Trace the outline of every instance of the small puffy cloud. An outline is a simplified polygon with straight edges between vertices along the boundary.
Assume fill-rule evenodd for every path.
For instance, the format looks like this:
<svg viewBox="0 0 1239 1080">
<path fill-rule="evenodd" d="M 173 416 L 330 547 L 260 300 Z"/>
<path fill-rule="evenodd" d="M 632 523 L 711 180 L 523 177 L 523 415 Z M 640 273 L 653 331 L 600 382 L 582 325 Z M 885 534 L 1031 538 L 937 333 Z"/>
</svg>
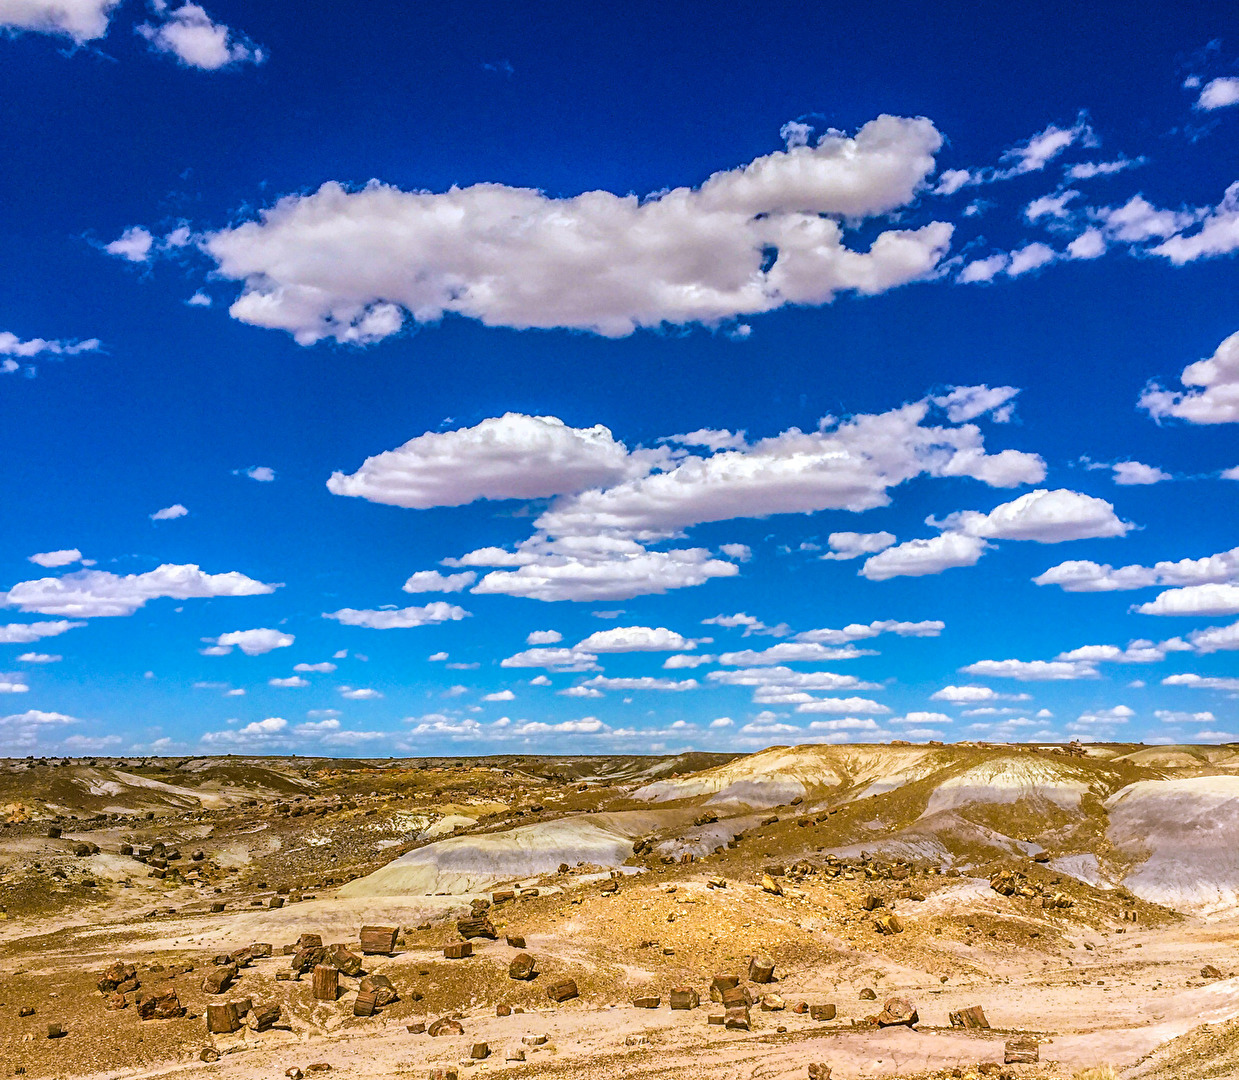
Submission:
<svg viewBox="0 0 1239 1080">
<path fill-rule="evenodd" d="M 1177 266 L 1203 258 L 1223 256 L 1239 250 L 1239 180 L 1228 187 L 1218 206 L 1178 216 L 1177 220 L 1188 219 L 1193 222 L 1199 222 L 1199 228 L 1192 232 L 1183 232 L 1170 236 L 1151 250 L 1153 254 L 1163 256 Z M 1198 419 L 1196 422 L 1217 422 Z"/>
<path fill-rule="evenodd" d="M 959 670 L 964 673 L 984 677 L 1011 678 L 1021 681 L 1059 681 L 1092 678 L 1098 676 L 1094 665 L 1086 661 L 1023 661 L 1010 659 L 1006 660 L 984 660 L 963 667 Z"/>
<path fill-rule="evenodd" d="M 383 697 L 382 693 L 372 688 L 353 688 L 349 686 L 341 686 L 336 689 L 342 697 L 349 700 L 372 700 L 379 699 Z"/>
<path fill-rule="evenodd" d="M 719 663 L 729 666 L 750 666 L 792 663 L 818 663 L 856 658 L 870 653 L 848 645 L 841 647 L 828 647 L 817 642 L 799 641 L 783 642 L 763 650 L 746 650 L 722 653 L 719 657 Z"/>
<path fill-rule="evenodd" d="M 1010 258 L 1006 253 L 998 253 L 987 257 L 968 262 L 958 273 L 956 280 L 963 284 L 991 282 L 996 276 L 1007 268 Z"/>
<path fill-rule="evenodd" d="M 560 632 L 553 630 L 543 630 L 541 631 L 531 631 L 526 638 L 526 644 L 533 646 L 552 645 L 559 643 L 563 640 L 563 636 Z"/>
<path fill-rule="evenodd" d="M 1239 580 L 1239 547 L 1201 558 L 1159 562 L 1150 567 L 1135 564 L 1119 568 L 1088 561 L 1068 561 L 1054 566 L 1033 580 L 1038 585 L 1054 584 L 1070 592 L 1103 592 L 1129 590 L 1156 585 L 1171 586 L 1206 584 L 1222 584 Z"/>
<path fill-rule="evenodd" d="M 888 707 L 870 699 L 858 697 L 849 697 L 845 698 L 821 698 L 796 705 L 796 711 L 800 713 L 831 713 L 835 714 L 856 713 L 867 715 L 883 715 L 892 712 Z"/>
<path fill-rule="evenodd" d="M 1146 160 L 1143 156 L 1132 159 L 1121 155 L 1113 161 L 1077 163 L 1066 170 L 1065 175 L 1069 180 L 1086 180 L 1101 176 L 1111 175 L 1143 165 Z"/>
<path fill-rule="evenodd" d="M 743 613 L 739 613 L 732 615 L 720 615 L 702 620 L 702 625 L 712 625 L 727 628 L 743 628 L 743 636 L 749 636 L 753 634 L 768 634 L 772 636 L 784 636 L 790 632 L 786 626 L 770 627 L 756 618 Z"/>
<path fill-rule="evenodd" d="M 481 700 L 489 702 L 502 702 L 514 700 L 515 694 L 509 689 L 504 689 L 500 691 L 484 695 Z"/>
<path fill-rule="evenodd" d="M 58 654 L 49 654 L 33 652 L 26 652 L 17 657 L 18 661 L 26 663 L 47 664 L 59 662 L 63 660 L 63 656 Z"/>
<path fill-rule="evenodd" d="M 557 692 L 560 696 L 583 698 L 601 698 L 605 696 L 601 690 L 591 687 L 580 685 L 566 688 Z"/>
<path fill-rule="evenodd" d="M 200 742 L 210 745 L 237 745 L 270 743 L 276 745 L 288 745 L 288 739 L 285 732 L 288 727 L 288 721 L 280 717 L 269 717 L 259 721 L 254 721 L 238 729 L 203 733 Z"/>
<path fill-rule="evenodd" d="M 1116 517 L 1112 504 L 1104 500 L 1065 489 L 1050 490 L 1036 489 L 997 507 L 987 514 L 971 511 L 953 513 L 940 522 L 930 519 L 930 524 L 975 538 L 1025 540 L 1041 543 L 1055 543 L 1080 539 L 1123 536 L 1135 526 Z"/>
<path fill-rule="evenodd" d="M 177 503 L 159 510 L 149 515 L 152 521 L 159 521 L 176 519 L 188 515 L 188 510 L 184 505 Z"/>
<path fill-rule="evenodd" d="M 1189 615 L 1210 616 L 1229 615 L 1239 613 L 1239 584 L 1200 584 L 1165 590 L 1150 602 L 1136 606 L 1133 610 L 1141 614 L 1156 615 Z"/>
<path fill-rule="evenodd" d="M 1135 711 L 1126 706 L 1121 705 L 1113 707 L 1094 709 L 1082 713 L 1077 719 L 1077 723 L 1086 724 L 1122 724 L 1135 715 Z"/>
<path fill-rule="evenodd" d="M 1239 104 L 1239 77 L 1226 76 L 1212 79 L 1203 86 L 1195 106 L 1199 110 L 1209 111 Z"/>
<path fill-rule="evenodd" d="M 1105 236 L 1101 230 L 1090 227 L 1077 236 L 1066 246 L 1066 257 L 1073 260 L 1089 260 L 1097 258 L 1104 254 L 1107 249 L 1107 242 Z"/>
<path fill-rule="evenodd" d="M 449 655 L 445 650 L 431 654 L 427 658 L 429 662 L 442 662 L 447 660 Z"/>
<path fill-rule="evenodd" d="M 265 483 L 272 482 L 276 479 L 276 472 L 273 468 L 266 466 L 253 466 L 244 470 L 246 476 L 256 481 Z"/>
<path fill-rule="evenodd" d="M 214 71 L 228 66 L 246 63 L 261 64 L 266 58 L 265 52 L 236 31 L 223 24 L 214 22 L 202 7 L 194 3 L 185 3 L 175 10 L 169 11 L 165 0 L 156 0 L 153 7 L 161 22 L 139 24 L 135 31 L 148 41 L 153 51 L 173 55 L 183 65 L 201 70 Z"/>
<path fill-rule="evenodd" d="M 539 668 L 567 672 L 576 672 L 590 670 L 598 670 L 597 655 L 566 647 L 538 647 L 523 651 L 501 661 L 501 667 L 516 668 Z"/>
<path fill-rule="evenodd" d="M 1124 649 L 1111 645 L 1087 645 L 1061 653 L 1054 659 L 1069 661 L 1081 661 L 1092 664 L 1104 662 L 1137 663 L 1147 663 L 1158 662 L 1165 658 L 1168 643 L 1159 646 L 1150 641 L 1140 640 L 1131 643 Z"/>
<path fill-rule="evenodd" d="M 826 560 L 849 560 L 864 555 L 877 553 L 891 546 L 896 540 L 896 536 L 888 532 L 862 533 L 842 531 L 830 533 L 828 543 L 832 550 L 821 555 L 820 558 Z"/>
<path fill-rule="evenodd" d="M 947 569 L 975 565 L 990 544 L 975 536 L 949 531 L 928 539 L 914 539 L 881 552 L 867 559 L 860 571 L 861 575 L 873 581 L 881 581 L 900 576 L 921 576 L 940 573 Z"/>
<path fill-rule="evenodd" d="M 719 717 L 710 722 L 709 727 L 712 729 L 725 729 L 733 726 L 735 722 L 729 717 Z"/>
<path fill-rule="evenodd" d="M 1239 678 L 1217 677 L 1204 677 L 1194 673 L 1185 673 L 1168 676 L 1162 679 L 1162 686 L 1182 686 L 1194 688 L 1230 691 L 1239 691 Z"/>
<path fill-rule="evenodd" d="M 82 570 L 56 578 L 51 577 L 19 583 L 0 595 L 0 606 L 15 607 L 22 611 L 79 617 L 128 616 L 156 598 L 184 599 L 271 594 L 279 585 L 261 583 L 235 571 L 217 574 L 204 573 L 196 564 L 164 564 L 152 571 L 134 575 L 117 575 L 106 571 Z"/>
<path fill-rule="evenodd" d="M 1115 483 L 1122 486 L 1149 485 L 1168 480 L 1173 478 L 1170 474 L 1157 467 L 1134 461 L 1118 462 L 1111 466 Z"/>
<path fill-rule="evenodd" d="M 746 686 L 754 688 L 754 700 L 763 704 L 792 704 L 810 700 L 809 692 L 826 692 L 876 690 L 883 689 L 880 685 L 862 681 L 856 677 L 825 671 L 799 672 L 784 666 L 773 666 L 714 671 L 707 674 L 706 679 L 713 683 L 728 686 Z"/>
<path fill-rule="evenodd" d="M 1011 252 L 1009 259 L 1005 267 L 1006 274 L 1011 277 L 1017 277 L 1040 268 L 1058 259 L 1058 254 L 1046 244 L 1039 242 L 1034 242 Z"/>
<path fill-rule="evenodd" d="M 693 669 L 700 666 L 717 662 L 717 657 L 712 654 L 685 654 L 681 653 L 670 656 L 663 661 L 663 669 Z"/>
<path fill-rule="evenodd" d="M 543 687 L 552 685 L 552 681 L 545 675 L 539 675 L 530 680 L 530 686 L 536 686 Z"/>
<path fill-rule="evenodd" d="M 918 726 L 935 725 L 949 725 L 954 723 L 953 718 L 940 712 L 920 711 L 909 711 L 902 717 L 893 718 L 887 723 L 902 725 Z"/>
<path fill-rule="evenodd" d="M 1181 392 L 1166 390 L 1156 383 L 1151 383 L 1141 395 L 1139 403 L 1154 419 L 1175 418 L 1198 424 L 1239 423 L 1239 331 L 1224 339 L 1212 356 L 1188 365 L 1181 374 L 1180 381 L 1188 390 Z M 1239 203 L 1236 209 L 1236 246 L 1239 247 Z"/>
<path fill-rule="evenodd" d="M 795 641 L 839 645 L 875 637 L 884 633 L 893 633 L 902 637 L 938 637 L 945 627 L 945 623 L 939 620 L 924 620 L 916 622 L 889 620 L 876 620 L 868 624 L 849 624 L 841 629 L 820 628 L 795 634 Z"/>
<path fill-rule="evenodd" d="M 338 719 L 329 718 L 324 720 L 303 723 L 294 728 L 294 733 L 303 737 L 316 737 L 340 730 L 340 723 Z"/>
<path fill-rule="evenodd" d="M 29 690 L 29 685 L 25 683 L 18 681 L 17 677 L 0 676 L 0 694 L 10 694 L 27 693 Z"/>
<path fill-rule="evenodd" d="M 108 30 L 111 13 L 121 0 L 0 0 L 0 27 L 16 31 L 29 31 L 70 37 L 79 45 L 105 36 Z"/>
<path fill-rule="evenodd" d="M 125 230 L 119 238 L 106 245 L 103 249 L 109 254 L 133 262 L 146 262 L 150 257 L 154 238 L 148 230 L 140 226 L 134 226 Z"/>
<path fill-rule="evenodd" d="M 293 676 L 284 678 L 274 677 L 268 680 L 268 684 L 273 687 L 282 688 L 302 688 L 310 685 L 307 680 L 298 676 Z"/>
<path fill-rule="evenodd" d="M 522 543 L 515 557 L 519 562 L 518 569 L 490 571 L 471 591 L 476 594 L 508 595 L 547 601 L 589 602 L 625 599 L 703 584 L 712 578 L 737 576 L 739 571 L 734 563 L 714 558 L 707 548 L 652 551 L 632 540 L 600 535 L 551 541 L 539 536 Z"/>
<path fill-rule="evenodd" d="M 295 636 L 268 628 L 256 628 L 256 629 L 228 632 L 212 639 L 205 639 L 218 650 L 209 655 L 224 655 L 236 646 L 247 656 L 263 655 L 275 649 L 289 647 L 295 642 Z"/>
<path fill-rule="evenodd" d="M 1191 712 L 1167 710 L 1156 710 L 1154 714 L 1157 719 L 1163 723 L 1172 724 L 1202 723 L 1211 724 L 1216 722 L 1216 716 L 1210 711 Z"/>
<path fill-rule="evenodd" d="M 437 592 L 448 593 L 459 592 L 473 584 L 477 576 L 472 570 L 455 574 L 445 575 L 436 570 L 416 572 L 408 578 L 402 587 L 403 591 L 410 593 L 422 593 Z"/>
<path fill-rule="evenodd" d="M 323 613 L 323 617 L 336 620 L 345 625 L 358 626 L 380 630 L 410 628 L 461 620 L 471 614 L 458 606 L 439 601 L 424 606 L 399 609 L 388 609 L 372 610 L 344 608 L 330 613 Z"/>
<path fill-rule="evenodd" d="M 331 662 L 309 663 L 304 662 L 294 665 L 294 671 L 301 673 L 331 673 L 337 670 L 337 665 Z"/>
<path fill-rule="evenodd" d="M 680 692 L 698 689 L 700 685 L 695 679 L 678 680 L 646 676 L 631 678 L 612 678 L 604 676 L 596 676 L 581 684 L 586 687 L 602 690 L 645 690 L 671 692 Z"/>
<path fill-rule="evenodd" d="M 712 451 L 741 449 L 748 445 L 743 432 L 735 433 L 725 430 L 701 429 L 693 432 L 659 438 L 659 442 L 686 446 L 703 447 Z"/>
<path fill-rule="evenodd" d="M 1213 627 L 1201 630 L 1193 631 L 1189 636 L 1190 643 L 1195 652 L 1202 654 L 1239 649 L 1239 621 L 1226 626 Z"/>
<path fill-rule="evenodd" d="M 954 703 L 972 703 L 995 700 L 1001 696 L 990 687 L 975 685 L 949 685 L 931 695 L 931 700 L 939 700 Z"/>
<path fill-rule="evenodd" d="M 188 306 L 201 307 L 211 307 L 213 303 L 211 296 L 202 290 L 198 290 L 185 301 Z"/>
<path fill-rule="evenodd" d="M 932 399 L 934 404 L 946 410 L 948 418 L 952 423 L 964 423 L 988 413 L 995 422 L 1004 423 L 1011 419 L 1014 397 L 1020 392 L 1018 388 L 1007 386 L 990 387 L 983 385 L 952 387 L 946 394 Z"/>
<path fill-rule="evenodd" d="M 611 628 L 593 633 L 579 643 L 575 648 L 588 653 L 617 653 L 639 651 L 679 651 L 696 649 L 696 643 L 675 632 L 663 627 L 654 628 L 641 626 Z"/>
<path fill-rule="evenodd" d="M 1080 197 L 1080 191 L 1068 189 L 1034 199 L 1024 208 L 1024 219 L 1032 223 L 1042 218 L 1061 219 L 1069 217 L 1071 212 L 1067 205 L 1075 199 Z"/>
<path fill-rule="evenodd" d="M 1006 176 L 1019 175 L 1044 169 L 1047 164 L 1073 145 L 1096 146 L 1096 137 L 1082 114 L 1071 128 L 1064 128 L 1051 124 L 1027 141 L 1003 153 L 1002 159 L 1008 166 Z"/>
<path fill-rule="evenodd" d="M 61 550 L 39 553 L 29 556 L 27 560 L 45 568 L 57 568 L 81 561 L 82 557 L 81 552 L 77 549 L 65 549 Z"/>
</svg>

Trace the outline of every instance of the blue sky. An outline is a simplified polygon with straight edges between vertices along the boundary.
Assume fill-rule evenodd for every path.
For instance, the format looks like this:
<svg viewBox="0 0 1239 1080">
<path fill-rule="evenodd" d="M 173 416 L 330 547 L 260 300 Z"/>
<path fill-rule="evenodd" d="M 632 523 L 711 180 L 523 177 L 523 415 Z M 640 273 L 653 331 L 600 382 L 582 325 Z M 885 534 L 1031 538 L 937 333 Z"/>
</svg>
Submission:
<svg viewBox="0 0 1239 1080">
<path fill-rule="evenodd" d="M 1239 40 L 1230 4 L 947 11 L 897 3 L 865 6 L 631 5 L 615 14 L 574 5 L 444 6 L 0 0 L 1 222 L 11 255 L 0 267 L 0 753 L 287 752 L 360 755 L 750 749 L 777 743 L 943 739 L 1221 741 L 1239 738 Z"/>
</svg>

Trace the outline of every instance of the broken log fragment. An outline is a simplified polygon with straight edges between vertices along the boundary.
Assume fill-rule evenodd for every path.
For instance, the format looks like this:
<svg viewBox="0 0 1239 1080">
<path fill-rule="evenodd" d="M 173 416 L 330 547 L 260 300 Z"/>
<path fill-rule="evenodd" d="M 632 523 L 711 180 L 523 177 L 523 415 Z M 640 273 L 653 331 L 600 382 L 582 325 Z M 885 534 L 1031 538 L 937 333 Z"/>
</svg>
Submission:
<svg viewBox="0 0 1239 1080">
<path fill-rule="evenodd" d="M 180 1003 L 175 991 L 162 994 L 158 994 L 145 997 L 138 1003 L 138 1015 L 141 1020 L 164 1019 L 178 1018 L 185 1015 L 186 1010 Z"/>
<path fill-rule="evenodd" d="M 990 1025 L 981 1006 L 972 1006 L 949 1013 L 949 1020 L 952 1027 L 968 1029 L 989 1029 Z"/>
<path fill-rule="evenodd" d="M 1018 1036 L 1006 1041 L 1004 1048 L 1004 1064 L 1034 1064 L 1038 1062 L 1039 1056 L 1039 1040 L 1034 1036 Z"/>
<path fill-rule="evenodd" d="M 206 1006 L 206 1024 L 207 1032 L 211 1034 L 229 1034 L 238 1030 L 241 1026 L 236 1005 L 230 1001 L 223 1003 L 211 1003 Z"/>
<path fill-rule="evenodd" d="M 767 956 L 755 956 L 750 959 L 748 969 L 748 979 L 753 983 L 766 984 L 772 982 L 775 966 L 775 962 Z"/>
<path fill-rule="evenodd" d="M 817 1021 L 830 1021 L 836 1019 L 836 1005 L 829 1003 L 810 1005 L 809 1010 L 810 1018 Z"/>
<path fill-rule="evenodd" d="M 256 1031 L 260 1032 L 268 1030 L 280 1019 L 281 1009 L 279 1005 L 272 1003 L 253 1010 L 251 1020 Z"/>
<path fill-rule="evenodd" d="M 318 964 L 313 970 L 313 997 L 317 1000 L 330 1001 L 334 1002 L 338 995 L 338 986 L 339 968 L 326 964 Z"/>
<path fill-rule="evenodd" d="M 373 991 L 359 991 L 353 1005 L 353 1016 L 358 1017 L 371 1017 L 377 1009 L 377 993 Z"/>
<path fill-rule="evenodd" d="M 481 937 L 495 940 L 497 936 L 494 926 L 487 917 L 482 916 L 475 918 L 462 918 L 457 921 L 457 929 L 461 937 L 467 939 Z"/>
<path fill-rule="evenodd" d="M 880 1027 L 897 1026 L 914 1027 L 920 1020 L 915 1006 L 905 999 L 897 998 L 892 998 L 887 1000 L 883 1009 L 878 1015 L 877 1022 Z"/>
<path fill-rule="evenodd" d="M 359 987 L 359 992 L 373 992 L 376 997 L 376 1007 L 381 1008 L 399 1000 L 397 992 L 391 981 L 387 976 L 380 974 L 368 975 L 361 980 Z"/>
<path fill-rule="evenodd" d="M 516 980 L 530 980 L 536 975 L 534 958 L 530 954 L 523 952 L 514 956 L 509 965 L 509 977 Z"/>
<path fill-rule="evenodd" d="M 473 955 L 473 950 L 470 942 L 466 941 L 463 942 L 451 943 L 444 948 L 444 957 L 450 959 L 460 959 L 469 957 Z"/>
<path fill-rule="evenodd" d="M 654 995 L 646 995 L 634 998 L 632 1003 L 635 1008 L 656 1009 L 661 1005 L 661 997 Z"/>
<path fill-rule="evenodd" d="M 724 1019 L 724 1028 L 734 1030 L 751 1030 L 751 1021 L 748 1007 L 744 1005 L 738 1005 L 727 1008 Z"/>
<path fill-rule="evenodd" d="M 458 1021 L 449 1017 L 443 1017 L 431 1023 L 428 1029 L 428 1034 L 433 1037 L 448 1035 L 460 1035 L 464 1033 L 463 1025 Z"/>
<path fill-rule="evenodd" d="M 212 994 L 220 994 L 226 992 L 236 978 L 237 972 L 236 966 L 230 963 L 215 968 L 207 974 L 203 981 L 202 988 L 205 993 Z"/>
<path fill-rule="evenodd" d="M 394 952 L 399 931 L 397 927 L 371 926 L 363 926 L 360 931 L 360 951 L 365 955 L 375 954 L 390 955 Z"/>
<path fill-rule="evenodd" d="M 579 992 L 575 981 L 570 978 L 557 981 L 548 987 L 547 995 L 550 1000 L 559 1003 L 578 997 Z"/>
<path fill-rule="evenodd" d="M 700 1000 L 697 990 L 689 987 L 676 987 L 671 990 L 669 997 L 670 1008 L 674 1010 L 691 1010 L 698 1007 Z"/>
</svg>

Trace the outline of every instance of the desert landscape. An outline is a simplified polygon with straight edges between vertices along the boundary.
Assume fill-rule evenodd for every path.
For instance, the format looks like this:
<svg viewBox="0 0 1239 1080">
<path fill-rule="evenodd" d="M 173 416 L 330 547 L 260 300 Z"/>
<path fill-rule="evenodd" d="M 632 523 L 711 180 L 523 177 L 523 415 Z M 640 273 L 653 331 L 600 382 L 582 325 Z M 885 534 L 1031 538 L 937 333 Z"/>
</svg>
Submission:
<svg viewBox="0 0 1239 1080">
<path fill-rule="evenodd" d="M 1233 747 L 959 744 L 777 747 L 747 756 L 696 753 L 669 757 L 515 757 L 355 760 L 244 757 L 6 760 L 0 773 L 0 1059 L 6 1076 L 472 1076 L 789 1078 L 1104 1077 L 1191 1080 L 1239 1073 L 1239 986 L 1232 944 L 1239 901 L 1239 753 Z"/>
</svg>

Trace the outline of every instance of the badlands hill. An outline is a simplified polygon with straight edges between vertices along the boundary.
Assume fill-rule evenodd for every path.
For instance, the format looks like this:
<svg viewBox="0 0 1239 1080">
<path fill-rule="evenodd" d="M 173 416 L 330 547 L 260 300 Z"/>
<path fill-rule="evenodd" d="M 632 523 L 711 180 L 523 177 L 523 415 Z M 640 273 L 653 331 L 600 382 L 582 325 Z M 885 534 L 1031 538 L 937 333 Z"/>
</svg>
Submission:
<svg viewBox="0 0 1239 1080">
<path fill-rule="evenodd" d="M 245 758 L 30 760 L 0 762 L 0 1067 L 32 1077 L 207 1071 L 241 1077 L 274 1075 L 321 1060 L 343 1076 L 429 1075 L 431 1067 L 545 1076 L 652 1076 L 806 1077 L 809 1063 L 830 1063 L 833 1078 L 978 1076 L 982 1073 L 1070 1078 L 1089 1066 L 1157 1080 L 1234 1076 L 1239 979 L 1232 975 L 1239 917 L 1239 751 L 1231 747 L 961 745 L 781 746 L 752 755 L 368 760 Z M 338 1002 L 315 1000 L 307 975 L 290 977 L 285 947 L 307 933 L 356 949 L 361 926 L 396 926 L 396 955 L 363 957 L 365 971 L 388 976 L 399 996 L 372 1016 L 352 1015 L 361 984 L 342 972 Z M 207 1033 L 205 1007 L 221 1001 L 202 986 L 217 957 L 260 941 L 274 954 L 241 967 L 234 994 L 280 1011 L 274 1028 Z M 774 984 L 750 984 L 751 1027 L 733 1031 L 707 1023 L 711 978 L 746 973 L 754 954 L 774 961 Z M 140 985 L 107 1009 L 98 973 L 113 961 L 133 962 Z M 914 1000 L 921 1018 L 914 1029 L 870 1023 L 892 995 Z M 529 983 L 508 978 L 509 935 L 523 938 L 541 973 Z M 473 939 L 473 957 L 454 961 L 443 954 L 479 912 L 498 938 Z M 176 993 L 185 1016 L 140 1021 L 142 995 Z M 1038 1065 L 1003 1065 L 1008 1038 L 1040 1042 Z M 699 990 L 701 1009 L 668 1012 L 666 995 L 677 985 Z M 949 1014 L 980 1004 L 991 1028 L 958 1030 Z M 456 1015 L 465 1035 L 432 1039 L 417 1026 Z M 508 1063 L 502 1048 L 532 1033 L 550 1039 Z M 834 1005 L 834 1022 L 795 1011 L 796 1001 Z M 579 996 L 554 1004 L 546 987 L 573 978 Z M 476 1065 L 459 1065 L 479 1039 L 495 1051 Z M 640 997 L 659 998 L 660 1009 L 633 1008 Z M 47 1024 L 60 1023 L 68 1034 L 49 1040 Z"/>
</svg>

